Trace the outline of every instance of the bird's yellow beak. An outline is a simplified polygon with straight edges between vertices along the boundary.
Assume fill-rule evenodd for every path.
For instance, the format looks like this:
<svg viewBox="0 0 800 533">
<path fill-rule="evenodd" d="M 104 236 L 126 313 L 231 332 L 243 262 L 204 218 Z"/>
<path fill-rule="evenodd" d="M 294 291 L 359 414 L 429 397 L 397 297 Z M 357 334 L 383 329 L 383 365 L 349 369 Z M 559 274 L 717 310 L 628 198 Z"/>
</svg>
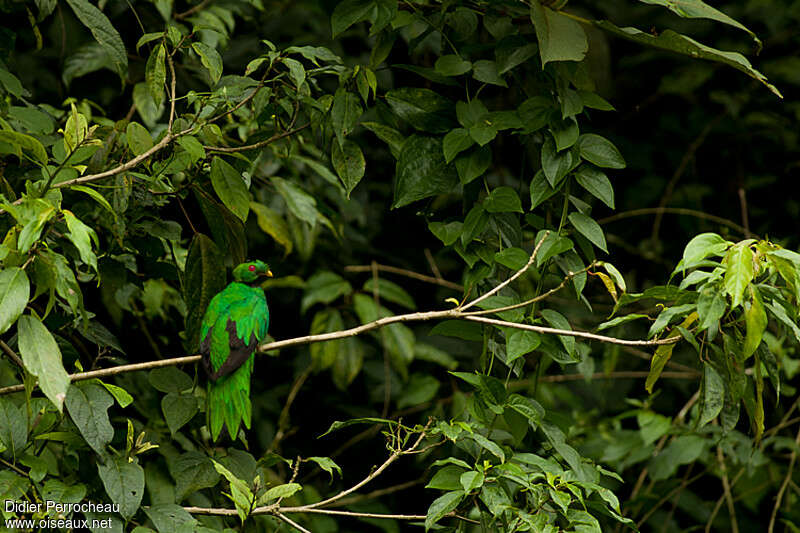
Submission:
<svg viewBox="0 0 800 533">
<path fill-rule="evenodd" d="M 264 275 L 267 277 L 273 277 L 273 272 L 272 274 L 271 270 L 268 270 Z"/>
</svg>

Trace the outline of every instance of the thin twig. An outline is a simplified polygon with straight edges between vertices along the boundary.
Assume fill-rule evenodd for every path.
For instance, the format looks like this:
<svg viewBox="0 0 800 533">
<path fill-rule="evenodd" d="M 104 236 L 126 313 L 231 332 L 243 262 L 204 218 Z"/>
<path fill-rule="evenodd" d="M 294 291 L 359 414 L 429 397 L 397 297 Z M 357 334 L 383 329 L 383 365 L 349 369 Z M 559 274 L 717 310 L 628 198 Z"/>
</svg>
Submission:
<svg viewBox="0 0 800 533">
<path fill-rule="evenodd" d="M 348 489 L 346 489 L 331 497 L 321 501 L 296 508 L 306 510 L 327 506 L 356 491 L 377 477 L 402 455 L 412 452 L 418 447 L 427 434 L 427 429 L 431 422 L 430 420 L 416 440 L 408 449 L 404 450 L 400 449 L 393 452 L 386 461 L 362 480 Z"/>
<path fill-rule="evenodd" d="M 740 204 L 741 215 L 745 238 L 750 238 L 751 236 L 749 225 L 749 220 L 747 203 L 745 187 L 741 187 L 738 189 L 738 193 Z"/>
<path fill-rule="evenodd" d="M 776 519 L 783 499 L 784 494 L 791 480 L 797 457 L 796 449 L 793 449 L 791 453 L 789 467 L 776 497 L 775 504 L 772 511 L 768 528 L 768 533 L 773 533 Z M 798 430 L 795 440 L 795 446 L 800 446 L 800 430 Z"/>
<path fill-rule="evenodd" d="M 174 14 L 174 18 L 180 20 L 188 17 L 204 8 L 214 0 L 203 0 L 203 1 L 189 9 L 183 12 Z"/>
<path fill-rule="evenodd" d="M 661 197 L 658 208 L 664 208 L 670 200 L 675 187 L 685 171 L 689 163 L 714 127 L 727 115 L 727 110 L 719 114 L 705 126 L 699 135 L 691 142 L 669 182 Z M 651 238 L 654 242 L 658 237 L 663 216 L 663 211 L 656 214 L 652 230 Z"/>
<path fill-rule="evenodd" d="M 225 153 L 233 153 L 262 148 L 276 141 L 295 134 L 305 129 L 310 126 L 310 122 L 302 126 L 273 135 L 267 139 L 253 144 L 236 147 L 227 147 L 203 146 L 207 151 L 211 151 Z"/>
<path fill-rule="evenodd" d="M 435 284 L 458 291 L 463 291 L 463 286 L 456 283 L 419 273 L 409 270 L 388 265 L 376 263 L 376 268 L 380 271 L 392 273 L 429 283 Z M 372 265 L 350 265 L 343 268 L 347 272 L 370 272 L 372 269 Z"/>
<path fill-rule="evenodd" d="M 589 376 L 590 379 L 637 379 L 648 378 L 649 371 L 617 371 L 615 372 L 600 372 L 594 373 Z M 563 374 L 555 375 L 542 376 L 537 380 L 540 382 L 561 382 L 582 380 L 587 378 L 582 374 Z M 698 372 L 687 372 L 665 371 L 660 374 L 660 378 L 675 379 L 697 379 L 702 375 Z"/>
<path fill-rule="evenodd" d="M 280 512 L 275 512 L 274 515 L 283 521 L 302 533 L 312 533 L 311 531 L 301 526 Z"/>
<path fill-rule="evenodd" d="M 664 214 L 673 214 L 690 216 L 711 221 L 729 227 L 738 231 L 744 235 L 747 231 L 744 227 L 734 222 L 719 216 L 709 214 L 702 211 L 687 208 L 667 207 L 655 207 L 653 208 L 643 208 L 626 211 L 598 220 L 599 224 L 603 225 L 620 220 L 640 216 Z"/>
<path fill-rule="evenodd" d="M 441 280 L 443 279 L 440 271 L 438 267 L 432 254 L 428 248 L 425 248 L 424 251 L 425 256 L 430 268 L 434 275 L 437 280 Z"/>
<path fill-rule="evenodd" d="M 0 349 L 17 365 L 22 369 L 26 368 L 25 367 L 20 357 L 4 342 L 0 339 Z"/>
<path fill-rule="evenodd" d="M 561 330 L 548 327 L 517 323 L 477 316 L 457 314 L 455 318 L 462 318 L 465 320 L 490 324 L 505 327 L 509 327 L 547 334 L 555 334 L 589 339 L 614 344 L 633 346 L 649 346 L 673 344 L 680 341 L 681 337 L 675 337 L 652 340 L 631 340 L 621 339 L 599 335 L 587 332 L 572 330 Z"/>
<path fill-rule="evenodd" d="M 173 126 L 175 115 L 176 91 L 176 74 L 172 57 L 169 53 L 166 57 L 170 72 L 171 77 L 170 88 L 170 111 L 167 132 L 172 135 Z"/>
<path fill-rule="evenodd" d="M 691 478 L 683 481 L 680 485 L 675 488 L 663 497 L 637 522 L 636 527 L 641 528 L 644 523 L 665 503 L 677 494 L 702 477 L 706 472 L 704 471 Z"/>
<path fill-rule="evenodd" d="M 731 527 L 732 533 L 739 533 L 738 522 L 736 516 L 735 508 L 731 492 L 731 487 L 728 476 L 724 458 L 721 446 L 718 445 L 716 452 L 717 458 L 722 475 L 722 481 L 724 494 L 727 505 L 731 523 Z"/>
<path fill-rule="evenodd" d="M 477 316 L 502 312 L 515 309 L 526 306 L 545 299 L 562 289 L 573 277 L 582 273 L 586 272 L 596 264 L 593 261 L 591 264 L 577 272 L 569 272 L 560 284 L 544 293 L 520 303 L 509 305 L 504 307 L 480 310 L 481 311 L 471 311 L 463 314 L 467 316 Z"/>
<path fill-rule="evenodd" d="M 288 426 L 289 418 L 289 410 L 302 386 L 310 375 L 314 365 L 309 365 L 295 380 L 289 393 L 278 419 L 278 430 L 269 448 L 269 451 L 276 450 L 282 439 L 287 435 L 286 430 Z"/>
<path fill-rule="evenodd" d="M 460 307 L 459 309 L 463 311 L 481 302 L 495 294 L 501 290 L 506 286 L 522 275 L 534 262 L 539 250 L 550 234 L 549 229 L 536 245 L 528 261 L 524 267 L 519 270 L 513 275 L 483 295 Z"/>
</svg>

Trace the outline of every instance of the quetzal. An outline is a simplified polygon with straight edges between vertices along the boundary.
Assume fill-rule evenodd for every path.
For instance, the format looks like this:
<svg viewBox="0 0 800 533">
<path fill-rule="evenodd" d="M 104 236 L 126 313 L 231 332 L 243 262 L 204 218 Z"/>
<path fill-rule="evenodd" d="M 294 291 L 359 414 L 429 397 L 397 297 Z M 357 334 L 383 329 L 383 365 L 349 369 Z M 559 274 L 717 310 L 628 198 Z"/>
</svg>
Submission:
<svg viewBox="0 0 800 533">
<path fill-rule="evenodd" d="M 233 271 L 233 281 L 211 299 L 201 324 L 199 352 L 203 355 L 202 361 L 209 378 L 207 397 L 206 421 L 215 442 L 224 424 L 233 440 L 237 437 L 240 422 L 249 430 L 251 421 L 250 381 L 254 363 L 254 353 L 258 345 L 266 336 L 269 322 L 269 311 L 263 289 L 251 285 L 265 275 L 271 278 L 272 274 L 267 263 L 258 260 L 237 265 Z"/>
</svg>

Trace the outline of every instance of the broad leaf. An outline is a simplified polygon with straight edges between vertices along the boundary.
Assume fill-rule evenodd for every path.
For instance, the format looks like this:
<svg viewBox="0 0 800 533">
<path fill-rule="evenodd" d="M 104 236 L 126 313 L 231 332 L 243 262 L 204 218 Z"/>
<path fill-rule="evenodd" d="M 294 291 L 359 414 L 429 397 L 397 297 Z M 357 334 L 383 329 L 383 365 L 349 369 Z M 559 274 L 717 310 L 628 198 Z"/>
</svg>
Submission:
<svg viewBox="0 0 800 533">
<path fill-rule="evenodd" d="M 240 172 L 220 157 L 215 156 L 212 161 L 210 174 L 213 187 L 218 196 L 224 205 L 240 219 L 245 223 L 249 210 L 249 193 Z"/>
<path fill-rule="evenodd" d="M 18 329 L 20 355 L 27 370 L 39 378 L 39 386 L 44 394 L 57 408 L 61 413 L 70 383 L 70 378 L 63 366 L 61 352 L 53 336 L 37 317 L 25 315 L 19 318 Z"/>
<path fill-rule="evenodd" d="M 90 30 L 95 39 L 108 55 L 117 73 L 123 82 L 127 75 L 128 61 L 125 46 L 119 34 L 103 12 L 87 0 L 67 0 L 78 19 Z"/>
<path fill-rule="evenodd" d="M 30 295 L 30 283 L 27 274 L 23 269 L 16 267 L 9 267 L 0 271 L 0 334 L 5 333 L 23 312 L 28 302 Z"/>
<path fill-rule="evenodd" d="M 543 67 L 550 61 L 582 61 L 588 50 L 588 44 L 585 32 L 578 23 L 562 14 L 547 7 L 542 7 L 540 0 L 532 0 L 531 5 L 530 16 L 535 28 Z"/>
</svg>

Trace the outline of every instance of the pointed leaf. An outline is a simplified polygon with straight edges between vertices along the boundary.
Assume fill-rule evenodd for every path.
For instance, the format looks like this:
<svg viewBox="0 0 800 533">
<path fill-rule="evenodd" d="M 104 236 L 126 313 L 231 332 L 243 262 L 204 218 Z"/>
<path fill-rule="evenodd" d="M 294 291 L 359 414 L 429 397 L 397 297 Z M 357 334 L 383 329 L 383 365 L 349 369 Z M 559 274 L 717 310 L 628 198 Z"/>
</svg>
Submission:
<svg viewBox="0 0 800 533">
<path fill-rule="evenodd" d="M 28 315 L 23 315 L 18 322 L 19 345 L 20 355 L 27 370 L 39 378 L 39 386 L 44 394 L 57 408 L 61 413 L 70 383 L 70 378 L 63 366 L 61 352 L 54 338 L 50 332 L 38 318 Z"/>
</svg>

